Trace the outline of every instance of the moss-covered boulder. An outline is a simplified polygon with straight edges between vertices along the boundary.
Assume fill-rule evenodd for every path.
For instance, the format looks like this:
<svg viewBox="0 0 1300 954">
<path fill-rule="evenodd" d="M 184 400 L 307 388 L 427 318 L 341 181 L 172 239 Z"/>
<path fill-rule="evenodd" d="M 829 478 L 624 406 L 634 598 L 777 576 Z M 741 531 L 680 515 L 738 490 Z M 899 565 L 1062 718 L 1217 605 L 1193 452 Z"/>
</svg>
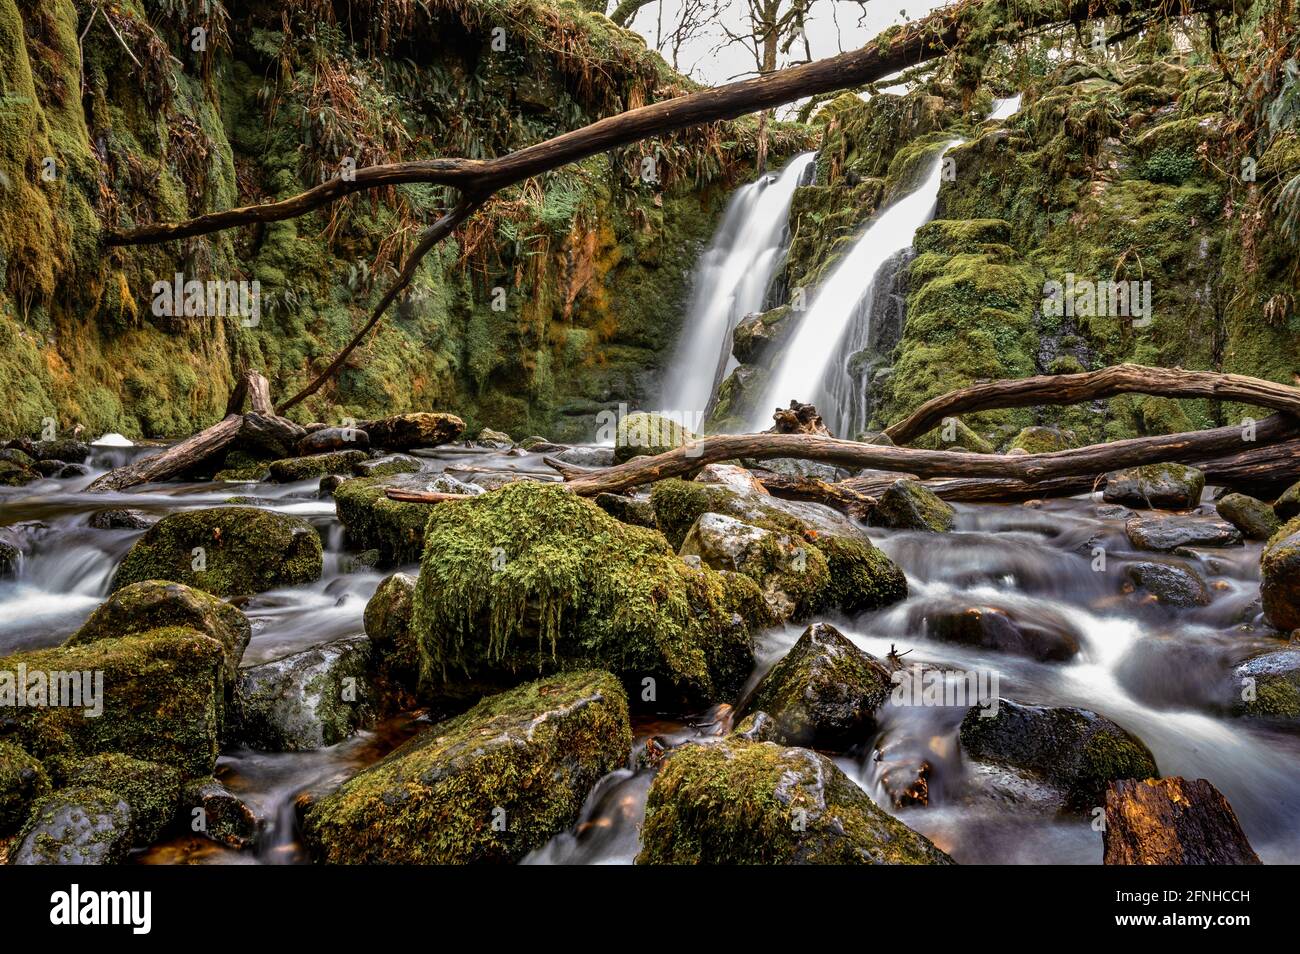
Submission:
<svg viewBox="0 0 1300 954">
<path fill-rule="evenodd" d="M 4 706 L 6 734 L 37 758 L 119 752 L 144 760 L 174 766 L 187 775 L 210 775 L 218 754 L 223 715 L 225 652 L 220 642 L 194 629 L 170 627 L 130 636 L 0 657 L 0 706 Z M 22 673 L 27 674 L 26 704 L 17 705 Z M 62 705 L 35 705 L 40 698 L 62 700 Z"/>
<path fill-rule="evenodd" d="M 1300 482 L 1297 482 L 1282 493 L 1275 501 L 1273 505 L 1274 513 L 1280 521 L 1289 521 L 1300 515 Z"/>
<path fill-rule="evenodd" d="M 830 760 L 808 749 L 787 747 L 732 736 L 713 744 L 686 744 L 670 752 L 659 769 L 647 799 L 638 864 L 949 864 L 952 860 L 924 837 L 884 812 Z"/>
<path fill-rule="evenodd" d="M 607 513 L 623 522 L 631 525 L 655 529 L 656 525 L 653 506 L 648 499 L 609 493 L 600 493 L 594 499 L 594 503 Z"/>
<path fill-rule="evenodd" d="M 0 838 L 9 835 L 23 823 L 32 802 L 50 791 L 51 783 L 47 772 L 41 762 L 12 742 L 0 741 Z"/>
<path fill-rule="evenodd" d="M 484 699 L 466 713 L 427 730 L 313 805 L 304 818 L 304 838 L 321 861 L 342 863 L 450 864 L 516 861 L 574 824 L 588 792 L 602 776 L 628 763 L 632 741 L 625 694 L 617 679 L 605 672 L 577 671 L 545 678 Z"/>
<path fill-rule="evenodd" d="M 622 463 L 634 457 L 645 455 L 653 456 L 672 450 L 696 439 L 696 435 L 673 420 L 657 413 L 635 412 L 620 418 L 616 429 L 614 459 L 616 463 Z"/>
<path fill-rule="evenodd" d="M 394 573 L 383 580 L 367 603 L 364 613 L 364 627 L 373 647 L 372 663 L 384 681 L 413 689 L 417 686 L 420 669 L 420 653 L 412 629 L 416 578 L 404 573 Z"/>
<path fill-rule="evenodd" d="M 1300 726 L 1300 649 L 1282 649 L 1259 654 L 1241 663 L 1233 672 L 1232 688 L 1234 693 L 1232 709 L 1235 714 L 1256 718 L 1288 726 Z"/>
<path fill-rule="evenodd" d="M 1159 773 L 1153 756 L 1140 740 L 1114 722 L 1094 712 L 1074 707 L 1051 707 L 1027 705 L 1000 698 L 996 707 L 972 706 L 960 725 L 960 742 L 967 755 L 973 759 L 1026 771 L 1061 789 L 1065 808 L 1082 811 L 1101 805 L 1107 783 L 1116 779 L 1157 777 Z"/>
<path fill-rule="evenodd" d="M 686 565 L 657 532 L 624 524 L 559 486 L 518 482 L 473 499 L 442 503 L 430 511 L 414 606 L 414 629 L 427 675 L 448 684 L 464 677 L 511 680 L 540 671 L 601 666 L 637 683 L 654 678 L 658 702 L 724 700 L 737 691 L 752 663 L 750 634 L 737 609 L 745 594 L 730 575 Z"/>
<path fill-rule="evenodd" d="M 1069 449 L 1076 445 L 1072 434 L 1055 427 L 1037 426 L 1030 426 L 1021 429 L 1009 444 L 1008 451 L 1018 450 L 1030 454 L 1050 453 Z"/>
<path fill-rule="evenodd" d="M 1194 516 L 1134 516 L 1125 521 L 1125 531 L 1130 541 L 1137 549 L 1151 551 L 1170 552 L 1183 547 L 1195 547 L 1216 548 L 1240 545 L 1243 541 L 1240 532 L 1228 522 Z"/>
<path fill-rule="evenodd" d="M 174 513 L 162 519 L 137 540 L 116 571 L 112 585 L 114 591 L 145 580 L 167 580 L 182 583 L 221 596 L 251 594 L 279 587 L 312 582 L 320 577 L 324 566 L 320 537 L 307 521 L 293 516 L 251 507 L 234 506 Z"/>
<path fill-rule="evenodd" d="M 417 458 L 404 454 L 390 454 L 379 457 L 367 459 L 356 464 L 352 469 L 354 474 L 361 477 L 386 477 L 401 474 L 418 473 L 422 468 L 422 464 Z"/>
<path fill-rule="evenodd" d="M 1261 594 L 1266 618 L 1271 625 L 1285 633 L 1300 629 L 1300 518 L 1293 518 L 1273 535 L 1266 544 L 1261 559 Z"/>
<path fill-rule="evenodd" d="M 246 616 L 235 607 L 203 590 L 162 580 L 146 580 L 119 589 L 109 597 L 64 644 L 72 646 L 89 644 L 99 640 L 134 635 L 160 628 L 173 626 L 186 627 L 206 634 L 221 643 L 225 654 L 225 675 L 227 687 L 233 688 L 238 668 L 251 637 L 251 626 Z"/>
<path fill-rule="evenodd" d="M 786 744 L 842 751 L 866 740 L 875 724 L 875 713 L 889 696 L 891 688 L 890 670 L 879 660 L 857 647 L 832 626 L 817 622 L 807 628 L 791 650 L 765 675 L 738 712 L 740 718 L 761 710 L 774 721 L 773 734 L 767 737 Z"/>
<path fill-rule="evenodd" d="M 1245 538 L 1255 540 L 1268 540 L 1280 527 L 1282 522 L 1270 505 L 1253 497 L 1238 493 L 1230 493 L 1216 501 L 1216 509 L 1219 516 L 1226 520 L 1239 530 Z"/>
<path fill-rule="evenodd" d="M 1190 509 L 1198 505 L 1205 485 L 1204 474 L 1195 468 L 1173 463 L 1163 463 L 1116 471 L 1106 475 L 1102 500 L 1130 507 L 1182 510 Z"/>
<path fill-rule="evenodd" d="M 900 479 L 887 488 L 869 515 L 868 522 L 873 525 L 897 529 L 920 530 L 944 532 L 952 528 L 955 517 L 954 509 L 925 486 L 914 480 Z"/>
<path fill-rule="evenodd" d="M 0 486 L 16 487 L 25 485 L 39 479 L 40 474 L 35 470 L 9 460 L 0 460 Z"/>
<path fill-rule="evenodd" d="M 370 660 L 370 640 L 358 635 L 329 642 L 266 663 L 241 669 L 233 705 L 233 735 L 242 744 L 264 751 L 310 751 L 338 743 L 372 721 L 375 701 L 366 675 Z"/>
<path fill-rule="evenodd" d="M 388 565 L 413 563 L 418 561 L 423 550 L 425 525 L 433 508 L 426 504 L 402 502 L 389 499 L 385 492 L 391 485 L 386 478 L 359 478 L 344 481 L 336 487 L 333 494 L 339 519 L 346 529 L 350 547 L 361 550 L 374 549 L 379 551 L 382 562 Z"/>
<path fill-rule="evenodd" d="M 364 450 L 346 450 L 322 454 L 282 459 L 271 462 L 268 466 L 271 479 L 277 482 L 285 483 L 322 477 L 331 474 L 350 474 L 356 466 L 368 460 L 369 456 Z"/>
<path fill-rule="evenodd" d="M 55 792 L 37 800 L 10 856 L 10 865 L 98 865 L 117 864 L 124 861 L 133 844 L 133 822 L 131 810 L 126 800 L 117 794 L 93 787 L 72 787 Z"/>
<path fill-rule="evenodd" d="M 60 778 L 61 786 L 90 787 L 105 791 L 125 801 L 131 810 L 134 843 L 138 848 L 150 844 L 175 820 L 181 795 L 182 779 L 181 772 L 171 766 L 145 761 L 118 753 L 104 753 L 83 760 L 71 766 Z"/>
<path fill-rule="evenodd" d="M 360 426 L 368 432 L 372 445 L 394 451 L 405 451 L 413 449 L 434 447 L 456 440 L 464 431 L 464 422 L 457 416 L 445 413 L 417 412 L 392 416 L 375 421 L 363 422 Z"/>
</svg>

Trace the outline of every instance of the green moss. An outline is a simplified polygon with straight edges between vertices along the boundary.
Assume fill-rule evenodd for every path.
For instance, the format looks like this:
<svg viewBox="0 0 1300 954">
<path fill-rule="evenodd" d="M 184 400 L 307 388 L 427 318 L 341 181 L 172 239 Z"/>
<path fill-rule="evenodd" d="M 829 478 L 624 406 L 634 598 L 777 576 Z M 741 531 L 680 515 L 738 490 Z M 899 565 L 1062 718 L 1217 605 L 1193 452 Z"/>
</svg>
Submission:
<svg viewBox="0 0 1300 954">
<path fill-rule="evenodd" d="M 428 729 L 309 809 L 305 821 L 305 837 L 324 861 L 342 863 L 456 864 L 515 861 L 574 824 L 588 792 L 601 777 L 627 763 L 632 743 L 626 698 L 618 680 L 606 673 L 586 671 L 553 676 L 487 698 L 462 715 Z"/>
<path fill-rule="evenodd" d="M 384 478 L 360 478 L 343 481 L 333 492 L 339 519 L 347 530 L 349 541 L 354 549 L 377 549 L 384 564 L 406 564 L 418 561 L 424 548 L 424 532 L 432 508 L 426 504 L 399 502 L 387 498 L 386 490 L 389 485 Z"/>
<path fill-rule="evenodd" d="M 41 762 L 30 755 L 19 746 L 7 741 L 0 741 L 0 837 L 8 835 L 20 826 L 27 815 L 29 807 L 34 800 L 49 792 L 51 787 L 49 777 Z"/>
<path fill-rule="evenodd" d="M 667 452 L 695 439 L 695 435 L 675 421 L 655 413 L 637 412 L 620 418 L 616 431 L 614 457 L 616 464 L 640 455 L 655 455 Z"/>
<path fill-rule="evenodd" d="M 135 844 L 142 847 L 154 841 L 175 818 L 181 795 L 182 774 L 173 767 L 145 761 L 117 753 L 106 753 L 89 758 L 70 767 L 61 780 L 61 785 L 96 787 L 123 799 L 131 809 Z"/>
<path fill-rule="evenodd" d="M 276 481 L 284 483 L 305 480 L 324 476 L 328 474 L 350 474 L 356 465 L 370 459 L 366 451 L 352 450 L 316 455 L 284 459 L 271 462 L 268 466 L 271 478 Z"/>
</svg>

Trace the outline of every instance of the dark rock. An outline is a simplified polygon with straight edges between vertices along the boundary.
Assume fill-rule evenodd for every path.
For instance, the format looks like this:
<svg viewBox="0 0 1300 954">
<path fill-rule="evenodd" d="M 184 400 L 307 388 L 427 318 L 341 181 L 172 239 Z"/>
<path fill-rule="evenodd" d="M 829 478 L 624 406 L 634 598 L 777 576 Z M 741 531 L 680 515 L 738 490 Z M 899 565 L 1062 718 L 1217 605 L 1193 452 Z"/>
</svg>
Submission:
<svg viewBox="0 0 1300 954">
<path fill-rule="evenodd" d="M 919 482 L 901 478 L 893 483 L 881 496 L 877 505 L 869 514 L 868 521 L 871 525 L 897 529 L 924 530 L 939 532 L 950 530 L 953 524 L 955 512 L 952 507 Z"/>
<path fill-rule="evenodd" d="M 1204 474 L 1197 469 L 1173 463 L 1161 463 L 1107 473 L 1103 496 L 1105 502 L 1122 504 L 1130 507 L 1184 510 L 1198 506 L 1205 484 Z"/>
<path fill-rule="evenodd" d="M 238 850 L 254 847 L 260 835 L 261 821 L 246 803 L 213 777 L 188 784 L 182 794 L 180 820 L 184 827 L 217 843 Z"/>
<path fill-rule="evenodd" d="M 512 438 L 508 434 L 487 428 L 483 428 L 472 442 L 474 446 L 491 449 L 508 450 L 515 446 Z"/>
<path fill-rule="evenodd" d="M 374 647 L 373 662 L 386 678 L 403 686 L 414 688 L 418 682 L 420 664 L 419 651 L 411 627 L 414 595 L 416 584 L 415 578 L 404 573 L 394 573 L 383 580 L 367 603 L 364 614 L 365 631 Z"/>
<path fill-rule="evenodd" d="M 1300 482 L 1297 482 L 1282 493 L 1273 504 L 1275 515 L 1282 521 L 1289 521 L 1300 515 Z"/>
<path fill-rule="evenodd" d="M 1111 782 L 1105 795 L 1104 863 L 1109 865 L 1261 865 L 1230 805 L 1221 793 L 1205 779 L 1189 780 L 1176 776 L 1167 778 L 1128 779 Z"/>
<path fill-rule="evenodd" d="M 55 476 L 59 479 L 71 479 L 88 476 L 91 472 L 90 468 L 86 465 L 77 463 L 70 463 L 61 467 Z"/>
<path fill-rule="evenodd" d="M 370 445 L 370 435 L 364 430 L 354 427 L 326 427 L 310 432 L 298 442 L 295 449 L 299 456 L 308 456 L 322 454 L 333 451 L 356 450 L 367 450 Z"/>
<path fill-rule="evenodd" d="M 1239 530 L 1247 539 L 1258 540 L 1267 540 L 1281 527 L 1281 521 L 1269 504 L 1252 497 L 1237 493 L 1230 493 L 1219 499 L 1216 504 L 1217 513 Z"/>
<path fill-rule="evenodd" d="M 1224 521 L 1191 516 L 1142 517 L 1136 516 L 1126 520 L 1125 530 L 1130 540 L 1137 549 L 1167 552 L 1183 547 L 1224 547 L 1242 544 L 1241 533 L 1230 524 Z"/>
<path fill-rule="evenodd" d="M 13 487 L 24 486 L 40 478 L 39 472 L 8 460 L 0 460 L 0 486 L 8 486 Z"/>
<path fill-rule="evenodd" d="M 0 740 L 0 840 L 20 827 L 26 817 L 31 803 L 50 791 L 51 783 L 47 772 L 41 762 L 13 743 Z"/>
<path fill-rule="evenodd" d="M 116 753 L 104 753 L 84 760 L 72 766 L 61 781 L 64 785 L 102 790 L 124 800 L 131 809 L 134 846 L 140 847 L 148 846 L 174 821 L 181 796 L 181 773 L 175 768 Z"/>
<path fill-rule="evenodd" d="M 1075 446 L 1074 433 L 1053 427 L 1039 426 L 1030 426 L 1022 429 L 1010 443 L 1008 450 L 1022 450 L 1028 454 L 1051 453 L 1070 449 Z"/>
<path fill-rule="evenodd" d="M 457 439 L 464 430 L 464 422 L 454 415 L 442 413 L 418 412 L 390 417 L 366 423 L 365 428 L 369 433 L 373 445 L 395 451 L 405 451 L 417 448 L 435 447 Z"/>
<path fill-rule="evenodd" d="M 931 605 L 916 608 L 923 616 L 926 633 L 936 640 L 990 649 L 1044 661 L 1063 661 L 1073 658 L 1079 651 L 1082 636 L 1072 624 L 1063 617 L 1032 619 L 1022 618 L 1005 609 L 988 605 L 940 607 Z"/>
<path fill-rule="evenodd" d="M 124 861 L 132 845 L 133 828 L 131 811 L 126 801 L 117 795 L 95 788 L 69 788 L 48 795 L 35 802 L 29 818 L 10 855 L 10 865 L 84 865 L 118 864 Z"/>
<path fill-rule="evenodd" d="M 98 529 L 147 529 L 159 521 L 160 517 L 142 510 L 134 509 L 114 509 L 98 511 L 89 518 L 89 526 Z"/>
<path fill-rule="evenodd" d="M 1211 600 L 1210 589 L 1201 577 L 1190 569 L 1170 564 L 1151 562 L 1140 562 L 1125 567 L 1125 574 L 1133 585 L 1149 593 L 1162 605 L 1181 608 L 1208 605 Z"/>
<path fill-rule="evenodd" d="M 654 529 L 656 528 L 654 508 L 648 499 L 631 497 L 619 494 L 601 493 L 594 498 L 594 503 L 607 513 L 624 523 Z"/>
</svg>

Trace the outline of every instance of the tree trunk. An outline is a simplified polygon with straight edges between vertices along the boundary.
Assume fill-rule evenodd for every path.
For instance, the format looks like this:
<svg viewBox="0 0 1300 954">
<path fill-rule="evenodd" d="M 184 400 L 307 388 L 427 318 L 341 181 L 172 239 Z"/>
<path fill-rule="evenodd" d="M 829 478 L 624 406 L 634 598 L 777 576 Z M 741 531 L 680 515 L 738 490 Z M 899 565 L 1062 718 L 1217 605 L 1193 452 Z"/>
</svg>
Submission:
<svg viewBox="0 0 1300 954">
<path fill-rule="evenodd" d="M 159 454 L 113 470 L 101 476 L 86 489 L 92 492 L 115 491 L 142 484 L 165 480 L 202 463 L 225 449 L 240 436 L 244 421 L 242 416 L 232 413 L 216 424 L 171 447 Z"/>
</svg>

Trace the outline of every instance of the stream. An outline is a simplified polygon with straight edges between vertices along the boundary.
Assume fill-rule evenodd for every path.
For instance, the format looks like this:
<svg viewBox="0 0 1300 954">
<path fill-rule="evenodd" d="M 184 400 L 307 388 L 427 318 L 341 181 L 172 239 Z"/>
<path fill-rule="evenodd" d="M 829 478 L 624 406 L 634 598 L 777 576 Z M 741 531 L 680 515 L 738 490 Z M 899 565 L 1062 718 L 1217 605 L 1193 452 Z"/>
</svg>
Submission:
<svg viewBox="0 0 1300 954">
<path fill-rule="evenodd" d="M 876 656 L 906 651 L 906 662 L 997 673 L 999 695 L 1022 702 L 1089 707 L 1115 720 L 1148 744 L 1163 774 L 1208 779 L 1227 796 L 1259 856 L 1267 863 L 1300 858 L 1300 737 L 1213 711 L 1234 665 L 1258 651 L 1283 646 L 1258 620 L 1258 543 L 1170 556 L 1134 553 L 1123 532 L 1123 510 L 1087 496 L 1021 505 L 957 505 L 957 527 L 948 535 L 872 529 L 870 535 L 907 573 L 910 596 L 899 604 L 848 619 L 828 616 L 855 644 Z M 237 494 L 256 497 L 260 506 L 307 518 L 325 542 L 325 573 L 316 583 L 271 591 L 238 602 L 254 629 L 243 664 L 256 664 L 361 631 L 363 607 L 385 574 L 359 565 L 346 550 L 332 500 L 318 498 L 315 480 L 293 484 L 194 483 L 153 486 L 133 493 L 87 494 L 82 489 L 107 468 L 121 463 L 141 449 L 95 448 L 90 475 L 67 480 L 47 479 L 20 489 L 0 489 L 0 521 L 26 550 L 16 579 L 0 581 L 0 654 L 60 644 L 106 595 L 114 569 L 141 531 L 95 529 L 89 521 L 97 511 L 126 507 L 158 513 L 221 505 Z M 883 705 L 875 733 L 836 763 L 881 805 L 964 863 L 1099 863 L 1102 837 L 1086 816 L 1061 816 L 1015 785 L 991 784 L 986 770 L 963 760 L 956 738 L 964 706 L 908 707 Z M 145 863 L 290 863 L 306 861 L 296 841 L 293 802 L 298 793 L 333 786 L 428 725 L 423 713 L 405 713 L 328 749 L 305 753 L 225 752 L 217 776 L 264 818 L 267 832 L 257 853 L 229 851 L 197 837 L 178 837 L 136 855 Z M 626 769 L 608 775 L 591 792 L 577 826 L 526 858 L 526 863 L 626 863 L 632 860 L 653 768 Z M 1069 662 L 1047 662 L 940 641 L 929 636 L 928 622 L 935 612 L 977 606 L 1007 613 L 1021 624 L 1074 635 L 1081 649 Z M 1126 589 L 1124 568 L 1136 560 L 1156 560 L 1193 568 L 1207 581 L 1212 597 L 1208 606 L 1173 610 Z M 425 476 L 485 469 L 545 471 L 540 455 L 449 446 L 424 453 Z M 639 716 L 634 723 L 635 752 L 652 736 L 661 746 L 724 733 L 731 727 L 730 707 L 721 706 L 685 720 Z M 804 627 L 789 625 L 763 634 L 752 684 L 794 644 Z M 923 761 L 928 767 L 928 805 L 895 806 L 896 776 L 909 777 Z M 1105 570 L 1095 570 L 1098 547 L 1107 552 Z"/>
</svg>

